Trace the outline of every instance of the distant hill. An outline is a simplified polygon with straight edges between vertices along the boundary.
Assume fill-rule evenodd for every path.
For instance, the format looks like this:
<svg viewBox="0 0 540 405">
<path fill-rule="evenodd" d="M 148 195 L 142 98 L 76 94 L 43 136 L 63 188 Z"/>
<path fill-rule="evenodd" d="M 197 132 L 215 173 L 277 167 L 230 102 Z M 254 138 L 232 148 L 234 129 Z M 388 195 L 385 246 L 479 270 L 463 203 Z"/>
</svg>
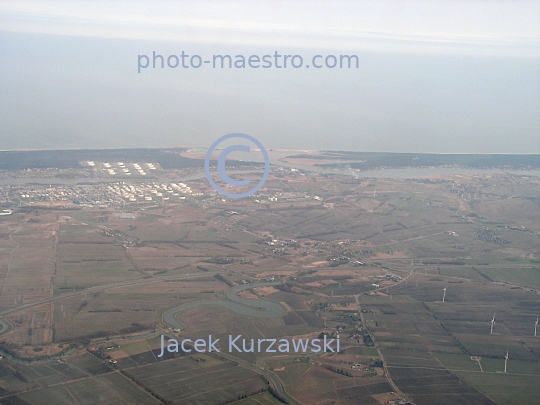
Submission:
<svg viewBox="0 0 540 405">
<path fill-rule="evenodd" d="M 348 167 L 365 170 L 381 167 L 415 167 L 438 166 L 455 166 L 477 168 L 485 168 L 494 167 L 503 168 L 540 169 L 540 154 L 515 155 L 509 154 L 438 154 L 404 153 L 355 152 L 339 151 L 322 151 L 318 153 L 293 155 L 288 157 L 299 159 L 322 160 L 317 166 L 331 168 Z M 73 168 L 80 168 L 80 162 L 88 161 L 111 162 L 149 162 L 158 163 L 163 169 L 202 168 L 205 160 L 189 158 L 179 155 L 187 149 L 178 148 L 158 149 L 144 149 L 99 149 L 65 150 L 7 151 L 0 151 L 0 170 L 12 170 L 50 168 L 68 169 Z M 242 162 L 242 165 L 260 165 L 255 162 Z M 228 160 L 228 164 L 234 164 L 233 160 Z"/>
<path fill-rule="evenodd" d="M 189 167 L 204 167 L 204 160 L 200 159 L 191 159 L 178 155 L 186 149 L 175 148 L 177 149 L 128 149 L 80 150 L 49 150 L 27 151 L 0 151 L 0 169 L 8 170 L 50 168 L 68 169 L 71 168 L 80 168 L 80 161 L 86 161 L 115 162 L 119 161 L 130 162 L 148 162 L 159 163 L 163 169 L 179 169 Z"/>
<path fill-rule="evenodd" d="M 393 153 L 359 152 L 324 151 L 317 154 L 303 154 L 290 156 L 290 158 L 302 159 L 302 158 L 314 160 L 315 159 L 327 161 L 316 165 L 321 167 L 334 168 L 346 166 L 355 169 L 367 170 L 379 167 L 415 167 L 438 166 L 455 166 L 475 168 L 489 168 L 494 167 L 501 168 L 505 167 L 509 168 L 536 169 L 540 168 L 540 154 L 515 155 L 511 154 L 435 154 L 413 153 Z M 327 162 L 335 160 L 331 163 Z"/>
</svg>

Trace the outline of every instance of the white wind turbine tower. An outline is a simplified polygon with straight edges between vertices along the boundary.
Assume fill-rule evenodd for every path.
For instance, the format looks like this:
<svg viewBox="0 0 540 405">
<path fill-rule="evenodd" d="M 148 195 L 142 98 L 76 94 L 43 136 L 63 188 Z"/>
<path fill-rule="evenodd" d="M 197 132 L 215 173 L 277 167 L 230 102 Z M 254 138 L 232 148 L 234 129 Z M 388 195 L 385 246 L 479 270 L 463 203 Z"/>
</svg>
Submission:
<svg viewBox="0 0 540 405">
<path fill-rule="evenodd" d="M 443 296 L 442 300 L 443 304 L 445 302 L 445 298 L 447 289 L 447 287 L 444 287 L 443 290 Z"/>
<path fill-rule="evenodd" d="M 508 349 L 505 357 L 505 360 L 504 373 L 508 372 L 507 371 L 507 363 L 509 358 L 508 351 Z"/>
<path fill-rule="evenodd" d="M 493 332 L 493 329 L 495 321 L 495 315 L 493 315 L 493 317 L 491 321 L 490 320 L 491 324 L 491 330 L 490 334 L 494 333 Z"/>
<path fill-rule="evenodd" d="M 536 338 L 537 334 L 537 328 L 539 323 L 539 319 L 537 315 L 537 321 L 536 319 L 535 326 L 534 335 Z"/>
</svg>

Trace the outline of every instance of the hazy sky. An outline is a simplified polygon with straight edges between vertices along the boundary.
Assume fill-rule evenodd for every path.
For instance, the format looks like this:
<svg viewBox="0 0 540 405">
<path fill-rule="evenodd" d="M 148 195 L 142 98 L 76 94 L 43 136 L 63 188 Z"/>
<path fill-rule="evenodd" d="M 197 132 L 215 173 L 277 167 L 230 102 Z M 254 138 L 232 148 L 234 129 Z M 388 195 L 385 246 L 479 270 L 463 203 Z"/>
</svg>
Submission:
<svg viewBox="0 0 540 405">
<path fill-rule="evenodd" d="M 320 149 L 407 152 L 479 153 L 540 153 L 540 1 L 385 1 L 364 2 L 244 1 L 144 2 L 0 1 L 0 149 L 208 146 L 217 138 L 230 132 L 243 132 L 256 137 L 268 148 Z M 152 55 L 153 50 L 166 57 L 184 53 L 211 60 L 213 54 L 249 55 L 299 54 L 308 64 L 314 55 L 358 55 L 360 68 L 213 69 L 207 64 L 198 69 L 147 68 L 138 73 L 138 55 Z"/>
</svg>

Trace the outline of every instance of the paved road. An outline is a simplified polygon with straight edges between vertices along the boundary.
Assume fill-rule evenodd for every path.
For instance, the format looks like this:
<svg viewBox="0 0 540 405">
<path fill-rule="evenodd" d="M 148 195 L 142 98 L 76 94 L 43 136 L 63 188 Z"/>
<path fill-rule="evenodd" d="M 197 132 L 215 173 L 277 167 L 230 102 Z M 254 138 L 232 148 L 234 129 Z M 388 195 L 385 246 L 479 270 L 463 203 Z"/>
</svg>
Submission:
<svg viewBox="0 0 540 405">
<path fill-rule="evenodd" d="M 198 306 L 207 305 L 218 305 L 242 315 L 261 318 L 279 316 L 285 313 L 286 309 L 280 303 L 265 299 L 250 299 L 239 297 L 237 294 L 242 291 L 259 287 L 279 285 L 281 282 L 258 282 L 258 283 L 236 286 L 228 290 L 226 295 L 229 300 L 210 300 L 194 302 L 178 306 L 167 311 L 163 315 L 163 321 L 177 329 L 184 330 L 184 326 L 174 317 L 178 313 Z M 258 367 L 246 361 L 237 358 L 229 354 L 221 352 L 213 354 L 226 359 L 265 376 L 275 389 L 278 395 L 289 404 L 293 405 L 297 405 L 297 402 L 287 394 L 281 382 L 274 374 L 267 370 L 258 363 Z"/>
<path fill-rule="evenodd" d="M 266 366 L 265 361 L 268 360 L 282 360 L 292 358 L 307 357 L 309 358 L 314 357 L 321 356 L 321 353 L 298 353 L 293 355 L 276 357 L 265 357 L 257 359 L 256 363 L 261 369 L 275 378 L 279 381 L 279 379 L 271 370 L 266 370 Z M 280 395 L 285 395 L 284 399 L 287 398 L 287 401 L 293 401 L 290 403 L 297 403 L 293 398 L 289 396 L 283 388 L 283 394 L 279 390 Z"/>
<path fill-rule="evenodd" d="M 393 381 L 388 370 L 387 364 L 381 351 L 373 335 L 370 330 L 366 328 L 366 330 L 369 334 L 374 345 L 383 364 L 383 368 L 385 373 L 385 377 L 396 393 L 403 397 L 407 397 L 408 401 L 412 404 L 415 405 L 411 398 L 405 395 Z M 362 312 L 360 303 L 359 296 L 367 294 L 369 292 L 365 292 L 355 296 L 355 298 L 358 310 L 358 314 L 360 315 L 361 321 L 364 326 L 366 325 L 364 317 Z M 404 282 L 415 273 L 411 273 L 400 281 L 389 287 L 392 287 L 399 284 Z M 382 290 L 387 287 L 383 287 L 376 290 Z"/>
<path fill-rule="evenodd" d="M 280 380 L 274 375 L 269 371 L 237 358 L 231 355 L 221 352 L 215 354 L 228 360 L 232 361 L 253 371 L 264 375 L 270 382 L 274 387 L 279 396 L 289 404 L 294 405 L 298 405 L 298 403 L 291 397 L 287 394 Z"/>
<path fill-rule="evenodd" d="M 226 295 L 228 300 L 210 300 L 187 303 L 168 310 L 163 315 L 163 322 L 170 325 L 175 329 L 184 330 L 184 325 L 176 319 L 175 315 L 180 312 L 200 306 L 207 305 L 215 305 L 223 307 L 231 311 L 244 316 L 264 318 L 279 316 L 283 314 L 286 310 L 282 305 L 274 301 L 263 299 L 250 299 L 239 297 L 237 294 L 242 291 L 259 287 L 279 285 L 281 282 L 260 282 L 251 284 L 236 286 L 229 289 Z"/>
<path fill-rule="evenodd" d="M 261 318 L 279 316 L 285 313 L 286 309 L 280 304 L 274 301 L 263 299 L 250 299 L 239 297 L 237 294 L 242 291 L 259 287 L 279 285 L 281 282 L 260 282 L 251 284 L 236 286 L 228 290 L 226 295 L 229 300 L 210 300 L 194 302 L 178 306 L 167 311 L 163 315 L 163 321 L 168 324 L 177 329 L 184 330 L 184 326 L 174 317 L 178 313 L 198 306 L 207 305 L 218 305 L 230 310 L 241 315 Z M 297 402 L 287 394 L 280 380 L 272 373 L 260 365 L 258 367 L 246 361 L 237 358 L 229 354 L 220 352 L 214 354 L 220 357 L 224 358 L 265 376 L 275 389 L 278 395 L 289 404 L 293 405 L 297 405 Z"/>
</svg>

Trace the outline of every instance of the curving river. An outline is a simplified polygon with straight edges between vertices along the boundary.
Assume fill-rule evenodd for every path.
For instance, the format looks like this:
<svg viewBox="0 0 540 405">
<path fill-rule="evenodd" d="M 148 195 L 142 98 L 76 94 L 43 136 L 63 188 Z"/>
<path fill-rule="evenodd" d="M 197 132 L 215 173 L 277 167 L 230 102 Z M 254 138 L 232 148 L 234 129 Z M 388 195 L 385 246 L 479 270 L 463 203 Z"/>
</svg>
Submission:
<svg viewBox="0 0 540 405">
<path fill-rule="evenodd" d="M 175 315 L 180 312 L 200 306 L 207 305 L 215 305 L 223 307 L 238 314 L 253 317 L 258 317 L 262 318 L 280 316 L 287 310 L 282 305 L 274 301 L 263 299 L 251 299 L 239 297 L 237 294 L 242 291 L 264 286 L 272 286 L 282 284 L 279 282 L 259 282 L 251 284 L 235 286 L 228 290 L 226 294 L 228 300 L 210 300 L 187 303 L 168 310 L 163 315 L 163 321 L 176 329 L 184 330 L 183 324 L 176 319 Z"/>
</svg>

